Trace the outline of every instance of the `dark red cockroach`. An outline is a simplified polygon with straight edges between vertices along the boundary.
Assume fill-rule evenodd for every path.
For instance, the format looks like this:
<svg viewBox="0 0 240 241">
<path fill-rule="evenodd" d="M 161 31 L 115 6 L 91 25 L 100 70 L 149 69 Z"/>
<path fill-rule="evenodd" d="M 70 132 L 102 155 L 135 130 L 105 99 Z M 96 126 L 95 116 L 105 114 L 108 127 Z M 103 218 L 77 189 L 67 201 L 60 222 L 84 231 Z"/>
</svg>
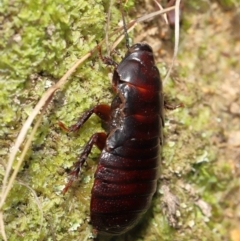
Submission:
<svg viewBox="0 0 240 241">
<path fill-rule="evenodd" d="M 162 84 L 159 72 L 155 64 L 152 48 L 148 44 L 142 43 L 138 43 L 128 48 L 128 52 L 119 65 L 107 58 L 104 59 L 104 62 L 115 66 L 113 75 L 112 84 L 116 95 L 110 106 L 103 104 L 99 104 L 83 114 L 75 125 L 71 126 L 68 130 L 61 122 L 59 126 L 72 132 L 78 130 L 94 112 L 97 115 L 107 124 L 108 128 L 107 134 L 103 133 L 96 133 L 92 135 L 75 165 L 68 183 L 63 192 L 65 193 L 78 175 L 94 144 L 102 151 L 99 160 L 98 166 L 94 176 L 95 178 L 91 193 L 90 218 L 92 226 L 97 234 L 111 235 L 119 235 L 124 233 L 133 228 L 138 222 L 149 207 L 153 196 L 156 190 L 159 173 L 159 163 L 160 151 L 163 140 L 162 130 L 164 125 L 164 103 L 162 89 Z"/>
</svg>

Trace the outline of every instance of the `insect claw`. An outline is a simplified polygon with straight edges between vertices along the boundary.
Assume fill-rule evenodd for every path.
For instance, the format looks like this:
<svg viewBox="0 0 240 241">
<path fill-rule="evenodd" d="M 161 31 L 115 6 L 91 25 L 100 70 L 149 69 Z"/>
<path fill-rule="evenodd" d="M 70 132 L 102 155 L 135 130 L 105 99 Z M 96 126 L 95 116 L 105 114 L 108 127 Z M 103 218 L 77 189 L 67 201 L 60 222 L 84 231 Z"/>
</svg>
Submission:
<svg viewBox="0 0 240 241">
<path fill-rule="evenodd" d="M 65 186 L 65 187 L 62 192 L 64 195 L 72 185 L 75 180 L 77 179 L 78 175 L 78 174 L 80 171 L 80 169 L 78 168 L 76 168 L 68 174 L 68 182 Z"/>
<path fill-rule="evenodd" d="M 68 128 L 60 121 L 58 121 L 58 124 L 60 128 L 64 131 L 69 132 L 70 131 L 69 128 Z"/>
<path fill-rule="evenodd" d="M 62 191 L 63 194 L 65 194 L 68 190 L 72 184 L 74 180 L 70 179 L 66 185 L 65 186 L 63 190 Z"/>
</svg>

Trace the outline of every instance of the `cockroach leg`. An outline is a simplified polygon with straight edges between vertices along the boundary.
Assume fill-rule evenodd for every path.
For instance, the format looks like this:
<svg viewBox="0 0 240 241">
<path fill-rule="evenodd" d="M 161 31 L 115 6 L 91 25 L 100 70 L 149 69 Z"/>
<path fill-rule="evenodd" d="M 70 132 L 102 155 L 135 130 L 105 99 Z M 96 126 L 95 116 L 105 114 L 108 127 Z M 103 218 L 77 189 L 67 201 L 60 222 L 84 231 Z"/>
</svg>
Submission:
<svg viewBox="0 0 240 241">
<path fill-rule="evenodd" d="M 168 102 L 164 100 L 164 108 L 168 110 L 174 110 L 178 108 L 183 108 L 184 106 L 184 104 L 182 103 L 176 105 L 168 103 Z"/>
<path fill-rule="evenodd" d="M 83 151 L 79 157 L 78 158 L 77 162 L 73 165 L 73 169 L 70 173 L 68 182 L 63 190 L 63 194 L 65 194 L 74 181 L 75 180 L 76 180 L 82 167 L 86 161 L 87 158 L 90 153 L 93 146 L 93 145 L 97 146 L 102 151 L 105 145 L 107 136 L 104 132 L 99 132 L 101 133 L 96 133 L 92 135 L 92 136 L 85 146 Z"/>
<path fill-rule="evenodd" d="M 99 104 L 84 113 L 79 119 L 76 124 L 73 125 L 68 128 L 61 122 L 58 123 L 61 129 L 68 132 L 75 132 L 79 130 L 82 126 L 90 117 L 94 112 L 103 122 L 108 123 L 110 119 L 110 113 L 111 109 L 109 105 L 103 104 Z"/>
<path fill-rule="evenodd" d="M 118 65 L 112 58 L 108 57 L 103 57 L 101 50 L 101 47 L 102 46 L 98 45 L 98 49 L 99 57 L 104 64 L 114 66 L 116 68 Z"/>
<path fill-rule="evenodd" d="M 91 138 L 86 145 L 83 152 L 79 157 L 77 162 L 73 165 L 73 169 L 69 175 L 69 180 L 64 189 L 63 188 L 63 193 L 66 193 L 69 188 L 72 184 L 75 179 L 77 179 L 79 173 L 89 154 L 91 150 L 93 145 L 96 145 L 101 151 L 104 147 L 106 142 L 106 134 L 104 133 L 95 133 Z M 73 125 L 68 128 L 61 122 L 58 123 L 61 129 L 68 132 L 75 132 L 79 130 L 82 126 L 90 117 L 94 112 L 97 116 L 99 116 L 102 121 L 108 123 L 110 120 L 110 112 L 111 110 L 109 105 L 101 104 L 99 104 L 84 113 L 79 119 L 76 124 Z"/>
</svg>

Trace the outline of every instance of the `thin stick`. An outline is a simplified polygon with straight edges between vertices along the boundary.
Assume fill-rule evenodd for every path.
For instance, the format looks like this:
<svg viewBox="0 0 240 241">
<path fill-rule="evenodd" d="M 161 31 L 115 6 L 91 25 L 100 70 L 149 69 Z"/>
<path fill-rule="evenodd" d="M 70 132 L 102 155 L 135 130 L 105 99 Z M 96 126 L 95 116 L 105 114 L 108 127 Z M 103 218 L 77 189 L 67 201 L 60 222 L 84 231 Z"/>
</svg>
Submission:
<svg viewBox="0 0 240 241">
<path fill-rule="evenodd" d="M 147 14 L 137 19 L 136 18 L 136 22 L 140 23 L 141 22 L 148 20 L 151 18 L 152 18 L 161 14 L 163 14 L 175 9 L 175 6 L 171 6 L 171 7 L 161 10 L 156 11 L 149 14 Z"/>
<path fill-rule="evenodd" d="M 121 2 L 121 10 L 123 23 L 123 27 L 126 41 L 126 46 L 128 50 L 130 48 L 129 39 L 128 30 L 127 30 L 125 18 L 124 13 L 122 1 Z"/>
<path fill-rule="evenodd" d="M 107 56 L 110 56 L 110 52 L 109 47 L 110 46 L 109 43 L 109 35 L 108 35 L 110 27 L 108 26 L 110 26 L 111 12 L 113 1 L 114 0 L 110 0 L 109 5 L 108 13 L 107 18 L 107 23 L 105 29 L 106 35 L 105 35 L 107 54 Z"/>
<path fill-rule="evenodd" d="M 5 231 L 3 217 L 3 213 L 4 212 L 0 211 L 0 230 L 2 237 L 4 241 L 7 241 L 6 232 Z"/>
<path fill-rule="evenodd" d="M 181 0 L 176 0 L 175 9 L 175 38 L 174 51 L 170 67 L 163 81 L 163 84 L 166 84 L 167 81 L 173 68 L 174 64 L 175 61 L 177 56 L 179 43 L 179 34 L 180 28 L 179 30 L 180 20 L 180 6 Z"/>
<path fill-rule="evenodd" d="M 162 10 L 165 9 L 161 6 L 160 2 L 159 4 L 157 0 L 154 0 L 154 1 L 161 11 Z M 167 25 L 168 23 L 167 15 L 165 14 L 163 14 L 163 18 L 166 23 Z"/>
</svg>

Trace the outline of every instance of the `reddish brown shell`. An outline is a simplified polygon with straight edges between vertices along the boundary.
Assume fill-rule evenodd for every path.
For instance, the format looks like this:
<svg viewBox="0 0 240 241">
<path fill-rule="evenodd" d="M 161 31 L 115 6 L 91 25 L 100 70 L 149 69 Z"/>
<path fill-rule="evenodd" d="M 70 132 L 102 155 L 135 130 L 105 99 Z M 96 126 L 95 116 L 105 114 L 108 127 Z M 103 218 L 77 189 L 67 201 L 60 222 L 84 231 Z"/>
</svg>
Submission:
<svg viewBox="0 0 240 241">
<path fill-rule="evenodd" d="M 117 95 L 112 102 L 111 109 L 111 119 L 109 123 L 109 131 L 107 137 L 106 144 L 101 154 L 92 190 L 91 205 L 91 222 L 97 233 L 103 234 L 118 235 L 126 232 L 136 225 L 140 219 L 150 206 L 152 197 L 156 190 L 158 176 L 160 147 L 162 143 L 162 129 L 164 124 L 162 84 L 158 70 L 154 62 L 153 52 L 150 46 L 146 44 L 135 44 L 129 50 L 127 54 L 120 64 L 115 68 L 113 78 L 113 85 L 117 91 Z"/>
</svg>

